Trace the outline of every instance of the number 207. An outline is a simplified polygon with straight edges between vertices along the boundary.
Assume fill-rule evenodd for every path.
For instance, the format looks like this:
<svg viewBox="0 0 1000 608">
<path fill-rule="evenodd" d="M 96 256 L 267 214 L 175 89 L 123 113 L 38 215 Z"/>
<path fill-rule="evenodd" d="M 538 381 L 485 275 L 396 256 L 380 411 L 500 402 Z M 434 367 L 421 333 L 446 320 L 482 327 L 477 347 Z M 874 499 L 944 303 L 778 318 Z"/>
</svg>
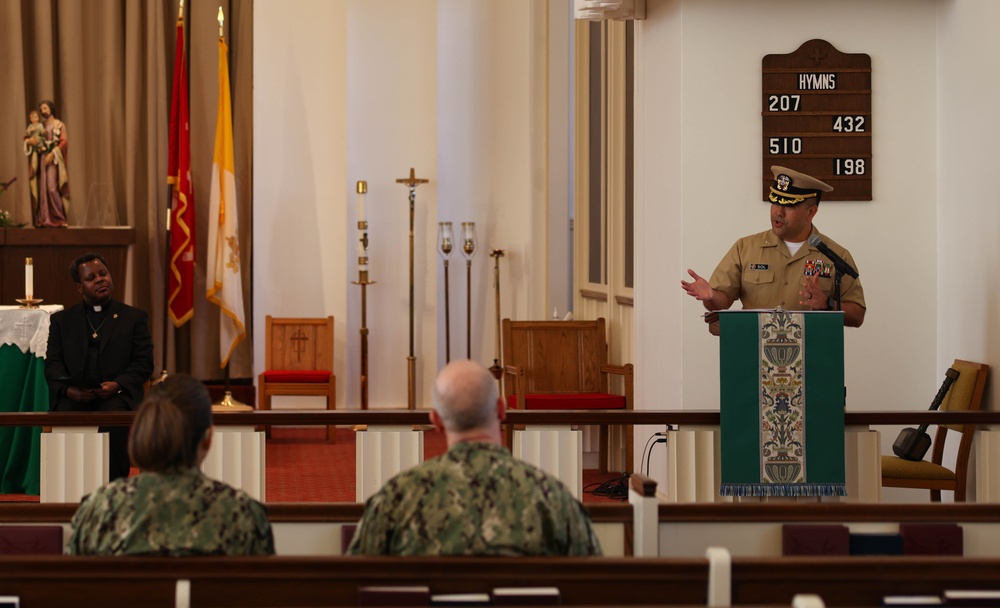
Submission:
<svg viewBox="0 0 1000 608">
<path fill-rule="evenodd" d="M 796 112 L 800 110 L 801 96 L 797 94 L 784 94 L 780 95 L 769 95 L 768 100 L 768 112 L 787 112 L 792 111 Z"/>
</svg>

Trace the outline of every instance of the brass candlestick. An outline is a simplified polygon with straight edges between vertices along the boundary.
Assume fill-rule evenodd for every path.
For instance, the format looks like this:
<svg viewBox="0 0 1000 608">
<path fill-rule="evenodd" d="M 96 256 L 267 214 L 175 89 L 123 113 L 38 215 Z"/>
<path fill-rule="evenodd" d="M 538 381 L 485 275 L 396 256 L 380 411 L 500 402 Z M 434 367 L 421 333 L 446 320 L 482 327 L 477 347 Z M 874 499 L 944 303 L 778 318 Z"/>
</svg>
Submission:
<svg viewBox="0 0 1000 608">
<path fill-rule="evenodd" d="M 396 182 L 406 185 L 409 190 L 409 326 L 409 355 L 407 359 L 408 365 L 408 409 L 415 409 L 415 388 L 416 372 L 415 365 L 416 359 L 414 349 L 414 230 L 415 204 L 415 193 L 416 187 L 430 180 L 415 177 L 415 169 L 411 167 L 409 177 L 397 179 Z"/>
<path fill-rule="evenodd" d="M 476 237 L 475 222 L 462 222 L 462 229 L 463 233 L 462 238 L 462 252 L 465 256 L 467 261 L 467 358 L 471 360 L 471 333 L 472 325 L 471 302 L 471 270 L 472 260 L 476 251 Z"/>
<path fill-rule="evenodd" d="M 444 280 L 445 327 L 446 363 L 450 362 L 450 315 L 449 292 L 449 258 L 453 248 L 454 239 L 453 235 L 452 222 L 439 222 L 438 235 L 438 250 L 443 260 Z"/>
<path fill-rule="evenodd" d="M 365 219 L 364 201 L 367 190 L 367 182 L 363 180 L 357 182 L 357 189 L 359 205 L 359 219 L 357 223 L 359 235 L 358 250 L 359 279 L 352 284 L 360 285 L 361 291 L 360 357 L 360 407 L 363 411 L 368 409 L 369 386 L 368 381 L 368 334 L 366 310 L 367 312 L 367 286 L 377 282 L 369 280 L 369 275 L 367 249 L 369 244 L 368 235 L 368 224 Z"/>
<path fill-rule="evenodd" d="M 495 357 L 493 366 L 489 368 L 491 372 L 499 382 L 502 375 L 502 368 L 499 363 L 501 356 L 501 323 L 500 300 L 500 283 L 499 260 L 506 252 L 502 249 L 493 249 L 489 256 L 494 258 L 495 313 L 496 315 L 496 338 Z"/>
</svg>

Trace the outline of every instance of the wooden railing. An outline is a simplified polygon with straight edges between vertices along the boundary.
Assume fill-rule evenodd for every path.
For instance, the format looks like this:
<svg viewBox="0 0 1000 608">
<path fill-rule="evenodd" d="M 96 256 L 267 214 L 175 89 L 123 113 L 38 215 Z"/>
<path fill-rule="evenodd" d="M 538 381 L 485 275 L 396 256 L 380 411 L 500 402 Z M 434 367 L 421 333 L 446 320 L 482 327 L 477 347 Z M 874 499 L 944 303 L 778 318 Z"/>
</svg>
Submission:
<svg viewBox="0 0 1000 608">
<path fill-rule="evenodd" d="M 1000 525 L 1000 504 L 953 503 L 925 504 L 906 504 L 904 509 L 898 504 L 808 503 L 783 504 L 779 503 L 693 503 L 689 504 L 659 504 L 658 519 L 661 523 L 703 522 L 714 523 L 747 522 L 914 522 L 929 523 L 980 522 Z M 363 503 L 268 503 L 269 519 L 274 523 L 319 522 L 356 522 L 362 514 Z M 78 507 L 78 503 L 0 503 L 0 524 L 47 523 L 68 523 Z M 588 508 L 594 522 L 623 523 L 632 521 L 631 506 L 624 504 L 589 504 Z"/>
<path fill-rule="evenodd" d="M 589 424 L 596 425 L 619 424 L 642 425 L 719 425 L 720 415 L 717 410 L 532 410 L 507 410 L 507 424 L 564 425 Z M 272 411 L 217 413 L 214 417 L 214 423 L 219 426 L 271 425 L 277 426 L 346 425 L 429 425 L 429 410 L 398 410 Z M 894 411 L 845 411 L 845 424 L 854 425 L 983 424 L 1000 424 L 1000 412 L 989 411 L 957 412 L 921 410 L 915 411 Z M 0 426 L 128 426 L 135 412 L 0 412 Z"/>
</svg>

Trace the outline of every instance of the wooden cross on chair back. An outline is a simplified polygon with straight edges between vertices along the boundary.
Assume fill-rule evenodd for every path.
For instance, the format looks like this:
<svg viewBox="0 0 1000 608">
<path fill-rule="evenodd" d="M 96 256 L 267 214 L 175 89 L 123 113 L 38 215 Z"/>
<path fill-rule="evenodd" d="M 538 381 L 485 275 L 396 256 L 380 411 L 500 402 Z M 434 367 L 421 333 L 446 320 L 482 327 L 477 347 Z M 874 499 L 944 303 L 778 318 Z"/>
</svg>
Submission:
<svg viewBox="0 0 1000 608">
<path fill-rule="evenodd" d="M 605 320 L 600 318 L 595 320 L 571 321 L 515 321 L 503 319 L 502 327 L 504 394 L 509 408 L 526 409 L 633 409 L 633 365 L 608 365 Z M 631 427 L 616 429 L 623 457 L 622 470 L 631 472 Z M 601 468 L 606 471 L 610 463 L 608 446 L 609 436 L 606 428 L 602 428 Z M 621 395 L 610 392 L 610 375 L 620 376 L 624 379 Z"/>
<path fill-rule="evenodd" d="M 265 370 L 321 371 L 332 372 L 333 366 L 333 317 L 321 318 L 274 318 L 269 315 L 266 319 L 266 335 Z"/>
<path fill-rule="evenodd" d="M 271 410 L 271 395 L 295 396 L 316 395 L 326 397 L 328 410 L 335 410 L 336 378 L 333 372 L 333 355 L 334 333 L 333 317 L 319 318 L 273 318 L 269 314 L 266 318 L 265 341 L 265 371 L 259 375 L 259 407 L 263 410 Z M 333 443 L 336 428 L 331 425 L 328 429 L 328 440 Z"/>
</svg>

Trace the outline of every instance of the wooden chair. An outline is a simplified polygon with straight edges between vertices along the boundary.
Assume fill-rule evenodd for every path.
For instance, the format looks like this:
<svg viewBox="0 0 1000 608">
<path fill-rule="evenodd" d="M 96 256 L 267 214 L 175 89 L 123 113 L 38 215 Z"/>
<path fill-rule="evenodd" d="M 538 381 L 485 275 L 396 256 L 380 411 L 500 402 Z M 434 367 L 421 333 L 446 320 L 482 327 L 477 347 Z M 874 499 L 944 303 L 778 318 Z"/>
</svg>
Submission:
<svg viewBox="0 0 1000 608">
<path fill-rule="evenodd" d="M 955 502 L 965 502 L 968 466 L 968 460 L 972 447 L 976 424 L 957 425 L 939 425 L 933 439 L 931 461 L 912 461 L 893 456 L 882 456 L 882 487 L 893 487 L 930 489 L 931 502 L 941 502 L 941 490 L 953 490 Z M 987 380 L 989 365 L 961 360 L 955 360 L 952 368 L 959 372 L 959 376 L 943 400 L 940 409 L 945 411 L 980 410 Z M 954 470 L 944 467 L 942 462 L 946 440 L 949 430 L 960 432 L 960 441 Z"/>
<path fill-rule="evenodd" d="M 502 321 L 502 331 L 504 392 L 508 408 L 527 409 L 633 409 L 633 364 L 609 365 L 607 359 L 605 320 L 601 318 L 595 320 L 559 321 Z M 633 443 L 631 425 L 601 426 L 600 470 L 606 473 L 612 465 L 610 447 L 615 437 L 625 436 L 618 444 L 623 446 L 620 460 L 626 472 L 632 472 Z M 609 379 L 612 374 L 623 378 L 623 394 L 609 393 Z"/>
<path fill-rule="evenodd" d="M 266 318 L 265 339 L 265 371 L 259 375 L 258 392 L 258 406 L 260 410 L 270 410 L 272 395 L 296 396 L 315 395 L 326 397 L 326 410 L 334 410 L 336 399 L 336 379 L 333 369 L 334 327 L 332 315 L 325 318 L 274 318 L 268 314 Z M 327 427 L 327 437 L 330 444 L 335 441 L 336 427 L 332 425 Z"/>
</svg>

